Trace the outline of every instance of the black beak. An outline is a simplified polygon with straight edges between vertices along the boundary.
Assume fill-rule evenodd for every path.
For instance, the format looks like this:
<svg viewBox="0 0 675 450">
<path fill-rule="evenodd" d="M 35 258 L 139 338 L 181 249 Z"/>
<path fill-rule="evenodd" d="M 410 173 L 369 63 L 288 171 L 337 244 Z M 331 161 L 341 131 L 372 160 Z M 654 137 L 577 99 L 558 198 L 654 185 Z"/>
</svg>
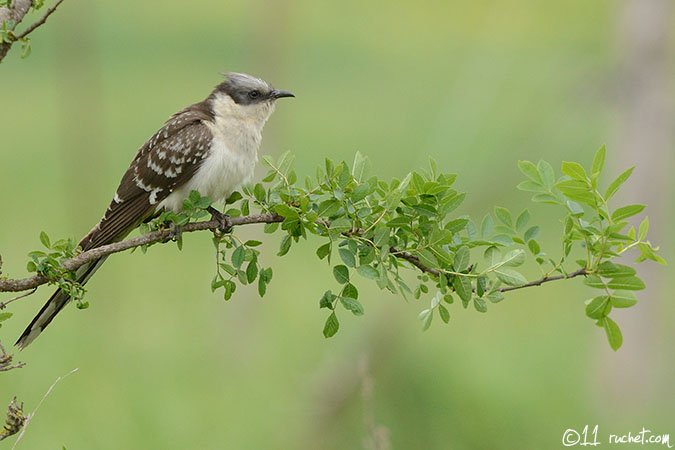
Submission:
<svg viewBox="0 0 675 450">
<path fill-rule="evenodd" d="M 277 99 L 287 97 L 294 97 L 296 96 L 292 93 L 288 91 L 282 90 L 276 90 L 276 89 L 272 91 L 271 96 L 273 99 Z"/>
</svg>

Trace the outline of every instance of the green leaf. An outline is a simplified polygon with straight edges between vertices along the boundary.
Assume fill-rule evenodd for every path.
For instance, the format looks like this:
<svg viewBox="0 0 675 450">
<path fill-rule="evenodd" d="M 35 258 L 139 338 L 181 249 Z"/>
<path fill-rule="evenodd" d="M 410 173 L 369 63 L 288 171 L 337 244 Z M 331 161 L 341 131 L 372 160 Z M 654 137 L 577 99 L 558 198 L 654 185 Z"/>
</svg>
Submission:
<svg viewBox="0 0 675 450">
<path fill-rule="evenodd" d="M 503 293 L 497 290 L 489 293 L 485 296 L 489 301 L 493 303 L 497 303 L 501 301 L 505 298 Z"/>
<path fill-rule="evenodd" d="M 374 244 L 378 247 L 381 247 L 388 244 L 390 232 L 389 228 L 383 226 L 379 226 L 381 227 L 376 228 L 373 239 Z"/>
<path fill-rule="evenodd" d="M 638 262 L 644 261 L 645 259 L 649 259 L 663 265 L 667 265 L 667 262 L 660 256 L 656 252 L 659 248 L 653 248 L 651 244 L 646 242 L 641 242 L 638 244 L 638 248 L 640 251 L 640 256 L 635 260 Z"/>
<path fill-rule="evenodd" d="M 369 265 L 362 265 L 358 267 L 357 272 L 362 276 L 369 279 L 377 279 L 379 276 L 379 271 L 373 267 Z"/>
<path fill-rule="evenodd" d="M 610 301 L 613 307 L 618 308 L 627 308 L 633 306 L 638 302 L 634 294 L 630 292 L 620 291 L 614 291 L 610 297 Z"/>
<path fill-rule="evenodd" d="M 586 276 L 583 282 L 588 286 L 593 288 L 602 289 L 606 289 L 606 287 L 605 283 L 601 280 L 599 276 L 595 275 L 590 275 Z"/>
<path fill-rule="evenodd" d="M 487 305 L 484 299 L 479 297 L 474 297 L 473 302 L 474 307 L 478 312 L 485 313 L 487 312 Z"/>
<path fill-rule="evenodd" d="M 333 301 L 334 301 L 336 297 L 337 296 L 331 292 L 333 291 L 327 290 L 321 298 L 319 302 L 320 309 L 321 308 L 327 308 L 332 309 L 333 307 Z"/>
<path fill-rule="evenodd" d="M 588 205 L 595 206 L 596 202 L 596 198 L 590 187 L 587 183 L 576 180 L 568 180 L 557 183 L 555 186 L 568 198 Z"/>
<path fill-rule="evenodd" d="M 515 267 L 522 265 L 525 261 L 526 257 L 525 251 L 521 249 L 515 249 L 508 252 L 504 257 L 502 261 L 504 265 Z"/>
<path fill-rule="evenodd" d="M 591 318 L 596 319 L 600 319 L 608 315 L 611 311 L 611 305 L 609 301 L 609 296 L 604 295 L 593 298 L 589 301 L 586 306 L 585 311 L 586 315 Z"/>
<path fill-rule="evenodd" d="M 453 233 L 457 233 L 461 231 L 465 228 L 466 228 L 469 222 L 468 219 L 456 219 L 447 223 L 443 228 Z"/>
<path fill-rule="evenodd" d="M 327 319 L 324 326 L 323 332 L 324 338 L 329 338 L 333 336 L 338 332 L 339 328 L 339 322 L 335 312 L 332 312 Z"/>
<path fill-rule="evenodd" d="M 513 221 L 511 215 L 511 214 L 508 209 L 501 207 L 495 207 L 495 214 L 498 219 L 503 223 L 510 228 L 513 228 Z"/>
<path fill-rule="evenodd" d="M 645 205 L 639 204 L 632 204 L 619 208 L 613 212 L 611 217 L 613 221 L 618 222 L 624 219 L 638 214 L 644 210 Z"/>
<path fill-rule="evenodd" d="M 604 196 L 605 200 L 609 200 L 618 190 L 623 183 L 630 177 L 635 167 L 631 167 L 619 175 L 609 186 Z"/>
<path fill-rule="evenodd" d="M 595 153 L 592 165 L 591 173 L 594 177 L 600 174 L 603 168 L 605 160 L 606 152 L 605 144 L 603 145 Z"/>
<path fill-rule="evenodd" d="M 265 295 L 267 287 L 272 278 L 272 268 L 268 268 L 260 271 L 260 274 L 258 278 L 258 291 L 261 298 Z"/>
<path fill-rule="evenodd" d="M 528 247 L 533 255 L 538 255 L 541 251 L 540 245 L 539 244 L 536 240 L 532 239 L 527 242 Z"/>
<path fill-rule="evenodd" d="M 419 320 L 422 322 L 423 330 L 426 331 L 430 326 L 432 322 L 433 316 L 433 309 L 424 309 L 418 316 Z"/>
<path fill-rule="evenodd" d="M 607 338 L 612 349 L 616 351 L 621 347 L 622 343 L 622 335 L 619 327 L 613 320 L 608 317 L 604 317 L 601 321 L 601 323 L 606 332 Z"/>
<path fill-rule="evenodd" d="M 624 277 L 611 279 L 607 284 L 610 289 L 625 290 L 641 290 L 645 288 L 644 282 L 639 278 L 635 276 L 630 276 L 628 277 Z"/>
<path fill-rule="evenodd" d="M 331 248 L 331 244 L 329 241 L 328 243 L 321 245 L 316 251 L 317 256 L 321 259 L 323 259 L 328 255 L 330 254 Z"/>
<path fill-rule="evenodd" d="M 483 219 L 481 223 L 481 237 L 484 239 L 488 239 L 492 236 L 494 229 L 494 222 L 490 214 L 486 214 Z"/>
<path fill-rule="evenodd" d="M 355 255 L 350 251 L 350 249 L 344 247 L 339 249 L 339 254 L 344 263 L 349 267 L 355 267 L 356 265 Z"/>
<path fill-rule="evenodd" d="M 514 270 L 503 267 L 500 267 L 494 271 L 498 279 L 504 283 L 511 286 L 519 286 L 527 283 L 527 279 L 523 275 L 518 272 Z"/>
<path fill-rule="evenodd" d="M 528 210 L 526 209 L 522 211 L 522 212 L 518 217 L 516 221 L 516 230 L 521 231 L 527 224 L 530 218 L 530 214 Z"/>
<path fill-rule="evenodd" d="M 357 287 L 350 283 L 347 283 L 344 287 L 342 291 L 342 296 L 351 298 L 356 299 L 358 299 L 358 292 Z"/>
<path fill-rule="evenodd" d="M 460 272 L 464 271 L 468 268 L 470 260 L 470 252 L 468 246 L 463 246 L 458 248 L 455 254 L 454 262 L 453 264 L 455 271 Z"/>
<path fill-rule="evenodd" d="M 607 261 L 605 261 L 599 265 L 597 270 L 599 275 L 605 278 L 616 278 L 632 276 L 636 274 L 636 270 L 632 267 Z"/>
<path fill-rule="evenodd" d="M 347 267 L 343 265 L 338 265 L 333 268 L 333 273 L 336 280 L 341 284 L 345 284 L 349 282 L 349 271 Z"/>
<path fill-rule="evenodd" d="M 502 259 L 501 251 L 495 246 L 490 246 L 485 250 L 484 257 L 486 260 L 489 267 L 493 267 L 501 263 Z"/>
<path fill-rule="evenodd" d="M 40 234 L 40 240 L 43 245 L 48 248 L 51 248 L 50 240 L 46 232 L 42 231 Z"/>
<path fill-rule="evenodd" d="M 13 313 L 7 312 L 3 312 L 5 313 L 0 313 L 0 327 L 2 322 L 12 317 Z"/>
<path fill-rule="evenodd" d="M 354 160 L 353 164 L 352 175 L 357 182 L 361 182 L 365 180 L 367 176 L 370 169 L 370 163 L 369 159 L 357 151 Z"/>
<path fill-rule="evenodd" d="M 340 217 L 340 218 L 331 222 L 330 226 L 330 230 L 335 233 L 343 233 L 349 231 L 352 227 L 352 221 L 345 217 Z"/>
<path fill-rule="evenodd" d="M 649 228 L 649 218 L 646 216 L 642 221 L 639 226 L 638 233 L 638 240 L 642 241 L 646 238 Z"/>
<path fill-rule="evenodd" d="M 253 192 L 254 196 L 254 197 L 257 201 L 261 203 L 265 201 L 266 195 L 266 191 L 262 184 L 258 183 L 254 186 Z"/>
<path fill-rule="evenodd" d="M 539 226 L 535 226 L 531 227 L 526 231 L 524 235 L 524 239 L 526 242 L 534 238 L 538 235 L 540 230 Z"/>
<path fill-rule="evenodd" d="M 562 164 L 562 172 L 567 175 L 571 177 L 572 179 L 580 181 L 586 183 L 587 177 L 585 170 L 579 163 L 573 162 L 568 162 L 564 161 Z"/>
<path fill-rule="evenodd" d="M 251 261 L 248 265 L 246 270 L 246 274 L 247 280 L 249 284 L 253 282 L 257 277 L 258 275 L 258 267 L 256 262 L 255 261 Z"/>
<path fill-rule="evenodd" d="M 537 168 L 544 185 L 549 188 L 553 187 L 555 180 L 555 173 L 552 167 L 548 162 L 542 160 L 538 162 Z"/>
<path fill-rule="evenodd" d="M 292 239 L 290 235 L 285 235 L 282 239 L 279 252 L 276 254 L 279 256 L 283 256 L 287 254 L 291 247 L 292 241 Z"/>
<path fill-rule="evenodd" d="M 542 192 L 546 190 L 542 185 L 538 184 L 533 181 L 529 180 L 525 180 L 517 185 L 517 189 L 528 192 Z"/>
<path fill-rule="evenodd" d="M 340 301 L 344 308 L 350 311 L 355 315 L 359 316 L 364 314 L 364 310 L 362 304 L 356 299 L 349 297 L 340 297 Z"/>
<path fill-rule="evenodd" d="M 334 198 L 332 199 L 328 199 L 320 203 L 318 207 L 318 215 L 321 217 L 331 217 L 337 213 L 341 206 L 341 202 Z"/>
<path fill-rule="evenodd" d="M 536 165 L 529 161 L 523 160 L 518 161 L 519 170 L 533 182 L 539 185 L 543 183 L 540 175 L 537 169 Z"/>
<path fill-rule="evenodd" d="M 245 247 L 241 246 L 240 246 L 236 248 L 232 254 L 231 259 L 232 263 L 236 268 L 240 268 L 243 263 L 245 259 L 246 252 L 245 251 Z"/>
<path fill-rule="evenodd" d="M 441 304 L 439 304 L 438 307 L 439 314 L 441 318 L 444 323 L 449 323 L 450 317 L 450 316 L 449 312 L 447 308 Z"/>
<path fill-rule="evenodd" d="M 462 300 L 467 302 L 471 300 L 472 292 L 472 288 L 471 283 L 468 277 L 460 276 L 455 276 L 453 280 L 453 287 L 459 296 Z"/>
<path fill-rule="evenodd" d="M 285 204 L 278 204 L 273 207 L 274 212 L 286 218 L 295 219 L 299 218 L 298 212 L 296 210 Z"/>
</svg>

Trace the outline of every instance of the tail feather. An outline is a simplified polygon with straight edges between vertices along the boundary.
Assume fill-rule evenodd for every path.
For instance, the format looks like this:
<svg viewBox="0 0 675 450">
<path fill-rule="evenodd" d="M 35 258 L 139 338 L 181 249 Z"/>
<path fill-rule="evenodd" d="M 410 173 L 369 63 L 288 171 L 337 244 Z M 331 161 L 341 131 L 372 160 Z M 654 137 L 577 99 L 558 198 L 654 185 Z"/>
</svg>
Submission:
<svg viewBox="0 0 675 450">
<path fill-rule="evenodd" d="M 15 344 L 21 349 L 23 349 L 36 339 L 51 322 L 54 318 L 65 306 L 71 299 L 69 295 L 59 288 L 50 298 L 24 331 Z M 106 256 L 79 267 L 76 279 L 83 286 L 102 264 L 106 260 Z"/>
</svg>

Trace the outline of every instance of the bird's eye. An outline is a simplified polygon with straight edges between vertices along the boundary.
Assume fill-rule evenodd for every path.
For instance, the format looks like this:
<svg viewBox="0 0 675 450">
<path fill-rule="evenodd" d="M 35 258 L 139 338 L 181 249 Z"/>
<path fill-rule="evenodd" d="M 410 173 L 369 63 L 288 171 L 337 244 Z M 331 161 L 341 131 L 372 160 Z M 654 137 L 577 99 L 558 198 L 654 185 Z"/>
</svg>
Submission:
<svg viewBox="0 0 675 450">
<path fill-rule="evenodd" d="M 249 92 L 248 95 L 250 99 L 256 99 L 260 97 L 260 92 L 257 90 L 253 90 Z"/>
</svg>

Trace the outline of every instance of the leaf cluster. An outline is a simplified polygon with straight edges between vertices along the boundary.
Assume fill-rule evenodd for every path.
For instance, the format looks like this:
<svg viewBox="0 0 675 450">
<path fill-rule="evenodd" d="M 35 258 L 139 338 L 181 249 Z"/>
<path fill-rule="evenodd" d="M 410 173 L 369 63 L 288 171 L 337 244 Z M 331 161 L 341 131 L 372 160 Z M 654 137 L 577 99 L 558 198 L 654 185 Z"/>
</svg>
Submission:
<svg viewBox="0 0 675 450">
<path fill-rule="evenodd" d="M 613 308 L 627 308 L 634 305 L 637 301 L 632 291 L 644 289 L 645 283 L 637 276 L 635 268 L 612 261 L 634 248 L 638 253 L 635 262 L 651 260 L 664 265 L 666 261 L 657 254 L 658 249 L 648 241 L 649 219 L 645 216 L 636 228 L 626 220 L 644 211 L 645 205 L 635 203 L 612 208 L 610 201 L 621 187 L 630 177 L 634 168 L 628 168 L 611 181 L 604 189 L 600 182 L 607 152 L 604 146 L 596 152 L 591 166 L 588 170 L 577 162 L 563 162 L 561 166 L 562 175 L 556 178 L 550 166 L 543 161 L 536 165 L 528 161 L 519 161 L 519 169 L 529 179 L 519 184 L 519 188 L 533 193 L 532 200 L 557 206 L 565 211 L 563 237 L 563 258 L 559 264 L 551 261 L 556 271 L 563 271 L 562 264 L 570 255 L 573 247 L 577 245 L 584 250 L 585 258 L 576 260 L 577 265 L 584 268 L 587 275 L 584 282 L 589 287 L 601 290 L 600 294 L 586 301 L 586 315 L 604 328 L 611 347 L 616 350 L 622 345 L 621 328 L 608 316 Z"/>
<path fill-rule="evenodd" d="M 75 302 L 78 309 L 85 309 L 89 307 L 89 303 L 83 300 L 86 291 L 82 285 L 77 280 L 77 272 L 67 270 L 63 267 L 62 262 L 75 256 L 81 250 L 72 239 L 62 239 L 52 242 L 46 232 L 42 231 L 40 235 L 40 240 L 46 250 L 39 250 L 30 252 L 28 256 L 30 258 L 27 264 L 27 270 L 38 274 L 48 279 L 50 284 L 56 285 L 70 296 Z"/>
<path fill-rule="evenodd" d="M 557 256 L 538 241 L 540 231 L 527 208 L 516 213 L 498 205 L 478 221 L 457 212 L 467 195 L 455 187 L 456 175 L 439 171 L 433 159 L 425 170 L 413 171 L 400 178 L 385 180 L 371 174 L 369 160 L 358 152 L 351 164 L 326 160 L 313 176 L 300 181 L 293 167 L 293 156 L 288 152 L 275 159 L 263 157 L 268 170 L 261 182 L 233 193 L 224 205 L 224 212 L 232 218 L 264 215 L 264 233 L 281 235 L 278 256 L 286 256 L 296 244 L 313 236 L 317 240 L 316 257 L 329 266 L 336 284 L 319 298 L 318 307 L 328 310 L 322 333 L 329 338 L 340 329 L 339 315 L 346 312 L 360 317 L 365 311 L 358 286 L 363 281 L 372 282 L 379 288 L 416 301 L 429 294 L 429 306 L 418 313 L 424 329 L 428 329 L 437 315 L 442 322 L 449 323 L 454 302 L 483 314 L 493 304 L 503 301 L 507 292 L 552 281 L 584 276 L 586 285 L 601 292 L 586 302 L 586 315 L 605 330 L 611 346 L 616 350 L 622 343 L 620 328 L 609 316 L 613 308 L 628 308 L 638 301 L 631 292 L 645 287 L 633 267 L 615 260 L 631 250 L 638 252 L 636 263 L 648 260 L 665 263 L 647 237 L 649 222 L 645 216 L 636 228 L 627 220 L 643 211 L 644 205 L 610 206 L 610 201 L 632 172 L 630 168 L 602 189 L 600 185 L 606 155 L 604 147 L 597 151 L 590 169 L 575 162 L 563 162 L 560 175 L 546 162 L 519 161 L 519 168 L 526 178 L 518 187 L 532 193 L 533 202 L 555 205 L 562 217 L 561 248 Z M 236 234 L 214 231 L 216 269 L 210 287 L 229 301 L 239 285 L 256 285 L 261 298 L 266 293 L 274 271 L 261 263 L 260 240 L 242 241 Z M 29 267 L 73 294 L 80 305 L 84 289 L 75 282 L 74 274 L 61 269 L 60 262 L 77 252 L 71 240 L 51 243 L 45 233 L 40 238 L 50 252 L 31 252 Z M 180 249 L 182 245 L 180 227 L 208 216 L 211 200 L 192 191 L 180 213 L 166 212 L 142 227 L 142 232 L 170 229 Z M 529 282 L 522 268 L 529 259 L 542 275 Z"/>
</svg>

